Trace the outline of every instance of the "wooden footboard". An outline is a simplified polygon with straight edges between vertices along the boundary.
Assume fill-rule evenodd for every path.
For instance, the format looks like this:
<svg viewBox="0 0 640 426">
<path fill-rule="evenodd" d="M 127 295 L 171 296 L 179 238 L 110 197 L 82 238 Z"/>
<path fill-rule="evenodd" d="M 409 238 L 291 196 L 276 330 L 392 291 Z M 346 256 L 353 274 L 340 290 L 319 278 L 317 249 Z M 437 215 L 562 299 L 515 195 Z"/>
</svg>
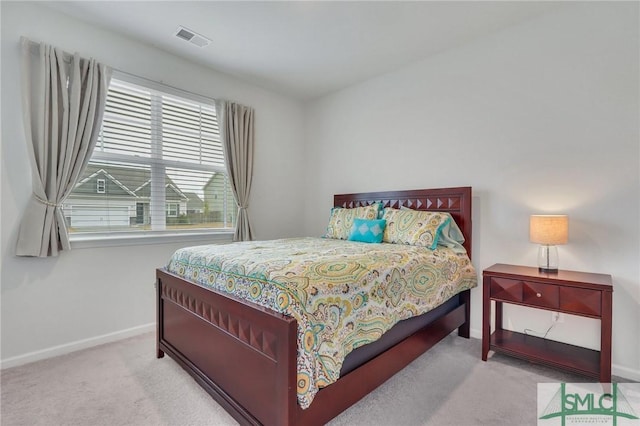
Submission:
<svg viewBox="0 0 640 426">
<path fill-rule="evenodd" d="M 174 275 L 162 270 L 157 270 L 158 318 L 158 357 L 165 351 L 197 380 L 216 400 L 242 424 L 290 425 L 295 423 L 296 407 L 296 323 L 293 319 L 254 305 L 248 305 L 185 281 Z"/>
<path fill-rule="evenodd" d="M 294 319 L 250 303 L 240 301 L 198 286 L 159 268 L 157 274 L 158 339 L 157 356 L 162 357 L 166 352 L 195 378 L 197 382 L 241 424 L 263 425 L 322 425 L 352 405 L 384 382 L 457 328 L 464 328 L 468 321 L 468 296 L 460 295 L 461 305 L 401 342 L 343 377 L 333 384 L 319 391 L 310 407 L 303 411 L 297 403 L 296 382 L 297 325 Z"/>
</svg>

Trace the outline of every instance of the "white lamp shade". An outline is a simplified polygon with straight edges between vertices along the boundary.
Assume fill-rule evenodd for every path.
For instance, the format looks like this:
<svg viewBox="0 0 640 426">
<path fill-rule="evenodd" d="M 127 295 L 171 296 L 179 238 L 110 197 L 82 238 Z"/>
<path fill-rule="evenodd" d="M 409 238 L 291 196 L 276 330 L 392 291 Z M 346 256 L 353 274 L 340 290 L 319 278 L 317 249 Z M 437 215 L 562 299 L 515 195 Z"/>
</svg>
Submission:
<svg viewBox="0 0 640 426">
<path fill-rule="evenodd" d="M 530 215 L 530 242 L 546 245 L 557 245 L 566 244 L 568 241 L 568 215 Z"/>
</svg>

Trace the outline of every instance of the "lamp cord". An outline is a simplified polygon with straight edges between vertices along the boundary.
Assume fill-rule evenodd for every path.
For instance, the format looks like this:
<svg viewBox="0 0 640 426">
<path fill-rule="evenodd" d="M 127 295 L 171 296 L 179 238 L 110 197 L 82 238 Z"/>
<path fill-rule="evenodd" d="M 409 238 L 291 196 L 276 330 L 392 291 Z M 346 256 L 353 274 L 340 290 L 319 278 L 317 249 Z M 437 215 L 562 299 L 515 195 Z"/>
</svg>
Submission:
<svg viewBox="0 0 640 426">
<path fill-rule="evenodd" d="M 555 322 L 553 322 L 548 328 L 542 337 L 544 339 L 546 339 L 547 336 L 551 330 L 557 323 Z M 537 334 L 541 334 L 531 329 L 524 329 L 524 334 L 529 335 L 533 335 L 529 333 Z"/>
</svg>

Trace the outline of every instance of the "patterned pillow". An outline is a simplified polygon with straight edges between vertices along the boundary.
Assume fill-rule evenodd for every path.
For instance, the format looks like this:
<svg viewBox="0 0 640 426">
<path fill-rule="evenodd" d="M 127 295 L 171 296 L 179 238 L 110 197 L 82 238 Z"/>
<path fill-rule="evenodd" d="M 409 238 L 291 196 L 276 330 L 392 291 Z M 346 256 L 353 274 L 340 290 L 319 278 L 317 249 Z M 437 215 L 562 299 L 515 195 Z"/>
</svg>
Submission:
<svg viewBox="0 0 640 426">
<path fill-rule="evenodd" d="M 456 222 L 449 212 L 440 212 L 450 218 L 449 222 L 443 225 L 438 235 L 437 244 L 446 247 L 451 248 L 455 248 L 462 247 L 462 244 L 466 241 L 463 234 Z M 403 206 L 402 205 L 401 210 L 413 210 L 404 206 Z"/>
<path fill-rule="evenodd" d="M 353 221 L 353 225 L 348 239 L 351 241 L 356 241 L 368 243 L 381 243 L 383 238 L 384 230 L 386 226 L 386 219 L 376 219 L 372 220 L 356 218 Z"/>
<path fill-rule="evenodd" d="M 327 238 L 342 239 L 347 240 L 349 237 L 353 223 L 354 218 L 368 219 L 370 220 L 378 218 L 378 212 L 380 208 L 378 203 L 371 204 L 373 205 L 354 208 L 343 208 L 337 207 L 332 209 L 329 223 L 325 237 Z"/>
<path fill-rule="evenodd" d="M 432 250 L 436 248 L 441 229 L 450 222 L 451 217 L 445 213 L 425 211 L 407 210 L 401 210 L 390 208 L 385 208 L 383 217 L 388 222 L 384 232 L 383 241 L 389 243 L 406 244 L 426 247 Z"/>
<path fill-rule="evenodd" d="M 439 235 L 438 241 L 438 245 L 439 245 L 451 248 L 460 247 L 465 241 L 464 235 L 453 218 L 452 216 L 449 223 L 443 226 Z M 447 213 L 449 216 L 451 214 Z"/>
</svg>

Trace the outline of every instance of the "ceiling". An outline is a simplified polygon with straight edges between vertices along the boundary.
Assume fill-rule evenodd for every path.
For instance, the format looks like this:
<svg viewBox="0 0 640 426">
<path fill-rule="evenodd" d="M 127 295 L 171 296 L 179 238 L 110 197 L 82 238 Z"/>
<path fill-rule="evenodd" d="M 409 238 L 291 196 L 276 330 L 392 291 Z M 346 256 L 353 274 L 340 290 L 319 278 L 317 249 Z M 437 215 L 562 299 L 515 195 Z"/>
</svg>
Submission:
<svg viewBox="0 0 640 426">
<path fill-rule="evenodd" d="M 559 6 L 559 2 L 494 1 L 432 1 L 414 2 L 404 1 L 338 2 L 316 1 L 266 2 L 232 1 L 85 1 L 60 2 L 45 2 L 50 7 L 82 20 L 128 36 L 189 60 L 278 92 L 303 100 L 313 99 L 381 74 L 389 72 L 474 39 L 533 18 Z M 200 48 L 174 36 L 180 24 L 214 41 L 208 47 Z"/>
</svg>

